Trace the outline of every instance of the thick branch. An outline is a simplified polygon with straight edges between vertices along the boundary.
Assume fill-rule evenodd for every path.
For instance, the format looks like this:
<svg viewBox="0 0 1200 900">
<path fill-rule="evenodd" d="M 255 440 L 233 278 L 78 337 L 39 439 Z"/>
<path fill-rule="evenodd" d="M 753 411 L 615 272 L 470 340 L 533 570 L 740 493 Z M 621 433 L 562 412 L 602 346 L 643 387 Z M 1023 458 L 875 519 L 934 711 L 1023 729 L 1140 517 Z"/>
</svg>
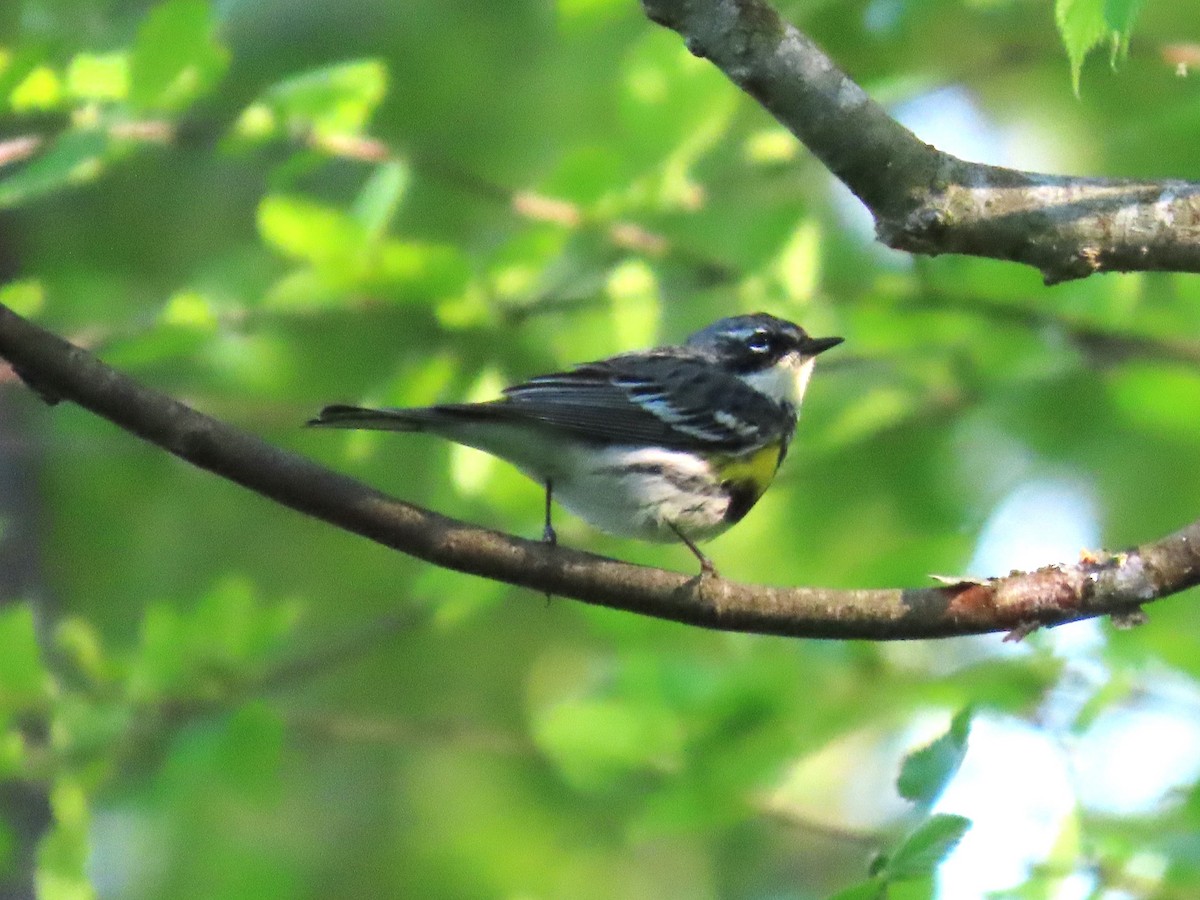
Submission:
<svg viewBox="0 0 1200 900">
<path fill-rule="evenodd" d="M 206 416 L 119 373 L 87 352 L 0 307 L 0 354 L 44 397 L 70 400 L 183 459 L 292 508 L 434 564 L 528 588 L 627 611 L 717 629 L 823 638 L 912 639 L 997 631 L 1022 632 L 1030 628 L 1107 614 L 1130 615 L 1144 603 L 1200 583 L 1200 521 L 1162 540 L 1127 553 L 1098 555 L 1076 564 L 1050 567 L 999 579 L 906 590 L 842 590 L 746 586 L 713 577 L 700 578 L 625 563 L 478 528 L 390 498 L 362 484 Z"/>
<path fill-rule="evenodd" d="M 878 239 L 895 249 L 924 254 L 959 253 L 1021 262 L 1038 268 L 1048 283 L 1084 277 L 1099 271 L 1200 271 L 1200 184 L 1174 180 L 1148 182 L 1038 174 L 967 162 L 927 145 L 893 119 L 801 32 L 783 21 L 766 0 L 642 0 L 649 18 L 680 33 L 692 53 L 710 59 L 736 84 L 762 104 L 863 201 L 875 217 Z"/>
</svg>

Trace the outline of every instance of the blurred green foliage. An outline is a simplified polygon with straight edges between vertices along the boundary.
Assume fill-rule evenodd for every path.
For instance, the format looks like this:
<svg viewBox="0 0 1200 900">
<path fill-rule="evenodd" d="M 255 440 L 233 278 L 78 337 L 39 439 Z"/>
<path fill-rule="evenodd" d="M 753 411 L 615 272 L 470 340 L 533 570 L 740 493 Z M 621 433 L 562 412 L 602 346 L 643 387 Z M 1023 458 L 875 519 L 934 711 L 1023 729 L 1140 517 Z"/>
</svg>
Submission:
<svg viewBox="0 0 1200 900">
<path fill-rule="evenodd" d="M 1028 484 L 1066 484 L 1086 502 L 1088 532 L 1112 548 L 1158 537 L 1200 513 L 1200 280 L 1181 274 L 1107 276 L 1046 290 L 1033 272 L 987 260 L 907 258 L 874 246 L 853 203 L 777 123 L 627 0 L 349 0 L 335 5 L 255 0 L 13 0 L 0 9 L 0 300 L 182 400 L 424 506 L 518 534 L 540 534 L 540 489 L 496 461 L 416 436 L 308 433 L 299 426 L 327 401 L 409 404 L 488 397 L 509 381 L 623 350 L 676 339 L 726 313 L 764 309 L 848 341 L 819 366 L 791 456 L 775 487 L 744 522 L 709 548 L 724 575 L 744 581 L 849 587 L 910 584 L 977 565 L 1002 506 Z M 15 534 L 33 540 L 37 581 L 0 588 L 0 773 L 42 792 L 50 823 L 42 832 L 7 808 L 0 867 L 14 883 L 33 876 L 43 897 L 923 897 L 934 890 L 937 868 L 988 814 L 940 804 L 988 739 L 968 722 L 1032 729 L 1064 747 L 1149 704 L 1194 721 L 1200 665 L 1189 596 L 1155 604 L 1140 630 L 1087 629 L 1083 648 L 1039 634 L 1014 651 L 996 637 L 898 646 L 809 642 L 704 632 L 543 597 L 428 567 L 308 520 L 180 463 L 66 404 L 49 411 L 8 378 L 0 436 L 36 472 L 36 504 L 0 506 L 0 551 Z M 1001 163 L 1076 173 L 1198 179 L 1196 79 L 1179 75 L 1168 51 L 1200 5 L 1008 0 L 788 0 L 779 6 L 876 97 L 942 137 L 960 132 Z M 1199 893 L 1197 771 L 1155 803 L 1116 814 L 1081 791 L 1021 879 L 995 885 L 1023 897 L 1051 896 L 1071 879 L 1140 896 Z M 647 564 L 691 569 L 687 550 L 610 539 L 559 513 L 563 542 Z M 1106 39 L 1128 55 L 1115 73 L 1086 53 Z M 1043 540 L 1041 563 L 1076 552 Z"/>
</svg>

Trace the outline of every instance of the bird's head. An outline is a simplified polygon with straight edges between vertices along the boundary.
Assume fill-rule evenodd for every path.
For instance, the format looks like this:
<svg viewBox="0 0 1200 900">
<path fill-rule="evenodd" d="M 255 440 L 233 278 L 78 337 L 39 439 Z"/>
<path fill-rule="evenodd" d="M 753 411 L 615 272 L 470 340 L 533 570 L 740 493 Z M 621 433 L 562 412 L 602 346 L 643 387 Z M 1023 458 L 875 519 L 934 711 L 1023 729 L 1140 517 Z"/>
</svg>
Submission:
<svg viewBox="0 0 1200 900">
<path fill-rule="evenodd" d="M 794 323 L 762 312 L 722 319 L 689 337 L 685 343 L 688 348 L 703 354 L 751 386 L 779 402 L 798 407 L 807 385 L 816 356 L 842 342 L 842 337 L 814 338 Z"/>
</svg>

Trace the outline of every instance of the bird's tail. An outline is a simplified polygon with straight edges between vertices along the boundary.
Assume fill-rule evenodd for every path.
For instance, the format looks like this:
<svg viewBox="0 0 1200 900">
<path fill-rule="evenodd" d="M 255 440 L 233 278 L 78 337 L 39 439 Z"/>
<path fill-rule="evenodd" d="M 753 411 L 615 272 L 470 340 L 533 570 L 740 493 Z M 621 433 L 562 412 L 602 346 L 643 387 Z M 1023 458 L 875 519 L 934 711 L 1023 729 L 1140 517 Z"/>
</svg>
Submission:
<svg viewBox="0 0 1200 900">
<path fill-rule="evenodd" d="M 331 405 L 322 409 L 318 416 L 308 421 L 307 425 L 334 428 L 409 431 L 422 431 L 444 417 L 436 407 L 397 409 L 376 409 L 345 405 Z"/>
</svg>

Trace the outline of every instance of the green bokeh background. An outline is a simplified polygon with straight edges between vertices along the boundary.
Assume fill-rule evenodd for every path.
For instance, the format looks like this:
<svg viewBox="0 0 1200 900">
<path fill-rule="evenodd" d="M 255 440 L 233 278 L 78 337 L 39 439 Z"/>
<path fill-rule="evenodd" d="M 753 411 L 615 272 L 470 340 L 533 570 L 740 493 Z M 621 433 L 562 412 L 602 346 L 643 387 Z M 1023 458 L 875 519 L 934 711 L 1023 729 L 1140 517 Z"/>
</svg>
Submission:
<svg viewBox="0 0 1200 900">
<path fill-rule="evenodd" d="M 629 0 L 117 2 L 14 0 L 0 8 L 0 140 L 44 136 L 32 159 L 0 166 L 0 299 L 182 401 L 404 498 L 463 519 L 531 537 L 540 533 L 540 491 L 503 464 L 420 437 L 306 432 L 299 425 L 326 402 L 413 404 L 489 396 L 509 381 L 623 350 L 677 340 L 721 315 L 764 309 L 847 341 L 818 367 L 789 461 L 766 499 L 708 550 L 726 577 L 752 582 L 860 587 L 926 584 L 929 573 L 964 573 L 996 504 L 1030 479 L 1067 477 L 1087 487 L 1102 544 L 1117 548 L 1163 535 L 1200 512 L 1200 280 L 1188 274 L 1106 276 L 1051 288 L 1019 266 L 963 258 L 911 259 L 872 245 L 824 169 L 760 109 Z M 1190 595 L 1158 603 L 1134 633 L 1103 628 L 1087 659 L 1101 671 L 1077 717 L 1051 727 L 1041 715 L 1073 658 L 1044 634 L 1010 654 L 993 638 L 891 647 L 710 633 L 536 595 L 430 567 L 305 518 L 185 465 L 69 404 L 49 410 L 11 378 L 0 386 L 0 434 L 24 491 L 0 516 L 32 574 L 5 587 L 17 610 L 1 633 L 22 689 L 2 699 L 14 749 L 6 773 L 48 787 L 56 818 L 37 869 L 45 895 L 125 897 L 822 897 L 865 879 L 872 850 L 893 848 L 920 816 L 893 797 L 878 754 L 913 748 L 960 708 L 1070 739 L 1107 710 L 1135 707 L 1167 670 L 1190 682 L 1200 673 Z M 1163 60 L 1163 46 L 1191 39 L 1198 3 L 1147 3 L 1116 73 L 1099 53 L 1084 66 L 1077 99 L 1049 3 L 1016 0 L 817 0 L 779 5 L 877 99 L 895 106 L 953 86 L 1005 140 L 1009 163 L 1081 174 L 1200 179 L 1198 83 Z M 1063 825 L 1084 837 L 1048 847 L 1018 896 L 1048 896 L 1074 871 L 1146 896 L 1187 896 L 1199 889 L 1200 810 L 1190 788 L 1139 814 L 1104 816 L 1082 804 Z M 560 512 L 562 542 L 637 562 L 691 570 L 688 551 L 607 538 Z M 862 779 L 882 784 L 865 827 L 842 801 Z M 1149 854 L 1163 863 L 1158 880 L 1130 886 L 1127 862 Z M 301 674 L 260 683 L 283 659 L 322 658 Z M 13 817 L 4 847 L 16 881 L 24 833 Z M 165 141 L 130 138 L 129 123 L 159 122 Z M 41 661 L 31 653 L 27 608 L 43 623 Z M 928 877 L 891 896 L 928 895 Z"/>
</svg>

